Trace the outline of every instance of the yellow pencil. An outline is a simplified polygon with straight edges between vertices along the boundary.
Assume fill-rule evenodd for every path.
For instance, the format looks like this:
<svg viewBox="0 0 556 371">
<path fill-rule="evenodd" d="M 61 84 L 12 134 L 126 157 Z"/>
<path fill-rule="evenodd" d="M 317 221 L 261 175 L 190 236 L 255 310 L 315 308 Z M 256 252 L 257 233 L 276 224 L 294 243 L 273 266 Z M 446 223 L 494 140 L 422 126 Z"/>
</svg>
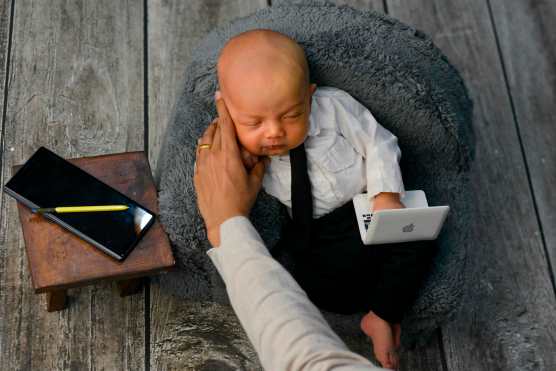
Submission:
<svg viewBox="0 0 556 371">
<path fill-rule="evenodd" d="M 88 212 L 125 211 L 129 208 L 127 205 L 98 205 L 96 206 L 65 206 L 50 208 L 33 208 L 32 211 L 34 213 L 65 213 Z"/>
</svg>

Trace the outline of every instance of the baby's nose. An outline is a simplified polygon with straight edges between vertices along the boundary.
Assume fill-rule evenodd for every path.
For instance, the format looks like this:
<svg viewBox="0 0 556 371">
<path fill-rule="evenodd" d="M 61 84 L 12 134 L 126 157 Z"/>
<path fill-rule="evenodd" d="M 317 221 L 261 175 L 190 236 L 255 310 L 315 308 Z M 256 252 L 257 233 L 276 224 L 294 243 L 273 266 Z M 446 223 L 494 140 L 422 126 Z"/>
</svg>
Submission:
<svg viewBox="0 0 556 371">
<path fill-rule="evenodd" d="M 267 127 L 267 135 L 270 139 L 271 138 L 281 137 L 285 135 L 285 130 L 282 124 L 278 122 L 270 122 Z"/>
</svg>

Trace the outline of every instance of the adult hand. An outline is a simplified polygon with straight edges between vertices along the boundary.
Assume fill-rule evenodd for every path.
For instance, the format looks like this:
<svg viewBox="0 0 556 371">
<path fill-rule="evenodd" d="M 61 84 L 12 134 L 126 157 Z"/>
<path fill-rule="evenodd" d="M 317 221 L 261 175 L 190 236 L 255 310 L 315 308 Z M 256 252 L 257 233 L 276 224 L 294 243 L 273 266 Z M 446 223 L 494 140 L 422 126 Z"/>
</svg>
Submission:
<svg viewBox="0 0 556 371">
<path fill-rule="evenodd" d="M 240 144 L 239 143 L 239 148 L 240 154 L 243 164 L 248 172 L 253 169 L 258 162 L 262 160 L 259 156 L 254 155 L 249 152 Z M 211 122 L 215 125 L 218 121 L 218 118 L 216 118 Z"/>
<path fill-rule="evenodd" d="M 251 209 L 261 186 L 265 168 L 265 162 L 260 160 L 248 171 L 243 164 L 232 120 L 222 98 L 216 93 L 216 104 L 218 116 L 216 122 L 211 123 L 199 141 L 199 145 L 210 144 L 209 148 L 197 148 L 196 166 L 194 181 L 198 205 L 206 226 L 209 241 L 215 247 L 220 246 L 220 225 L 229 218 L 240 215 L 247 216 Z"/>
</svg>

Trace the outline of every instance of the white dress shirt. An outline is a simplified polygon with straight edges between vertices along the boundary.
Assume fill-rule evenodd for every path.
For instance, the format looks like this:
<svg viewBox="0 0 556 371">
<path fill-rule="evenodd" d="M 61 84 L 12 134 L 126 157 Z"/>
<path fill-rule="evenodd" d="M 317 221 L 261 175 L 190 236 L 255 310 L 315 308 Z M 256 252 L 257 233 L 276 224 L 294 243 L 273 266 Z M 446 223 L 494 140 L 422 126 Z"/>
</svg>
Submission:
<svg viewBox="0 0 556 371">
<path fill-rule="evenodd" d="M 233 308 L 249 339 L 253 345 L 265 370 L 273 371 L 330 370 L 340 371 L 371 370 L 386 370 L 375 366 L 368 360 L 350 351 L 325 320 L 318 309 L 311 303 L 305 293 L 287 271 L 271 257 L 259 235 L 247 218 L 240 216 L 227 219 L 220 227 L 221 247 L 209 249 L 208 254 L 223 278 Z"/>
<path fill-rule="evenodd" d="M 399 163 L 401 152 L 397 144 L 397 137 L 381 126 L 367 109 L 347 93 L 339 89 L 328 87 L 319 87 L 313 95 L 308 134 L 304 142 L 307 156 L 307 166 L 312 189 L 314 218 L 324 215 L 349 201 L 357 194 L 367 191 L 370 198 L 381 192 L 405 193 Z M 291 169 L 288 155 L 272 156 L 263 181 L 265 191 L 279 199 L 291 211 Z"/>
</svg>

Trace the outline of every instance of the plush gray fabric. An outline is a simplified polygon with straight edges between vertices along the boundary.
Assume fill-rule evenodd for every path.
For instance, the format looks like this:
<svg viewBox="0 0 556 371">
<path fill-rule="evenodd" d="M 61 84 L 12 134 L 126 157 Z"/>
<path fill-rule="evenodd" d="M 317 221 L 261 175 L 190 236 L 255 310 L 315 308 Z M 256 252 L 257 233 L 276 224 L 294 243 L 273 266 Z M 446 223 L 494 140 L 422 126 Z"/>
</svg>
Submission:
<svg viewBox="0 0 556 371">
<path fill-rule="evenodd" d="M 451 210 L 439 239 L 440 252 L 435 259 L 431 273 L 419 293 L 418 298 L 402 322 L 402 346 L 407 347 L 423 344 L 437 327 L 447 321 L 455 312 L 463 295 L 466 252 L 469 246 L 470 190 L 468 174 L 474 146 L 471 119 L 472 106 L 460 76 L 426 35 L 389 17 L 373 12 L 361 12 L 348 7 L 338 7 L 318 2 L 283 2 L 214 30 L 204 38 L 194 53 L 186 72 L 186 80 L 167 131 L 159 162 L 160 218 L 173 244 L 182 272 L 174 278 L 176 292 L 191 299 L 226 301 L 225 289 L 205 252 L 209 247 L 197 208 L 192 180 L 196 141 L 215 114 L 213 95 L 217 87 L 215 68 L 218 52 L 230 37 L 249 29 L 266 28 L 284 33 L 295 39 L 305 50 L 309 62 L 312 81 L 322 86 L 332 86 L 345 90 L 369 109 L 381 124 L 397 136 L 402 153 L 401 165 L 406 189 L 424 189 L 431 205 L 451 205 Z M 283 214 L 281 205 L 269 196 L 262 193 L 252 213 L 252 221 L 270 247 L 277 241 Z M 359 331 L 357 317 L 329 315 L 331 324 L 349 344 Z"/>
</svg>

